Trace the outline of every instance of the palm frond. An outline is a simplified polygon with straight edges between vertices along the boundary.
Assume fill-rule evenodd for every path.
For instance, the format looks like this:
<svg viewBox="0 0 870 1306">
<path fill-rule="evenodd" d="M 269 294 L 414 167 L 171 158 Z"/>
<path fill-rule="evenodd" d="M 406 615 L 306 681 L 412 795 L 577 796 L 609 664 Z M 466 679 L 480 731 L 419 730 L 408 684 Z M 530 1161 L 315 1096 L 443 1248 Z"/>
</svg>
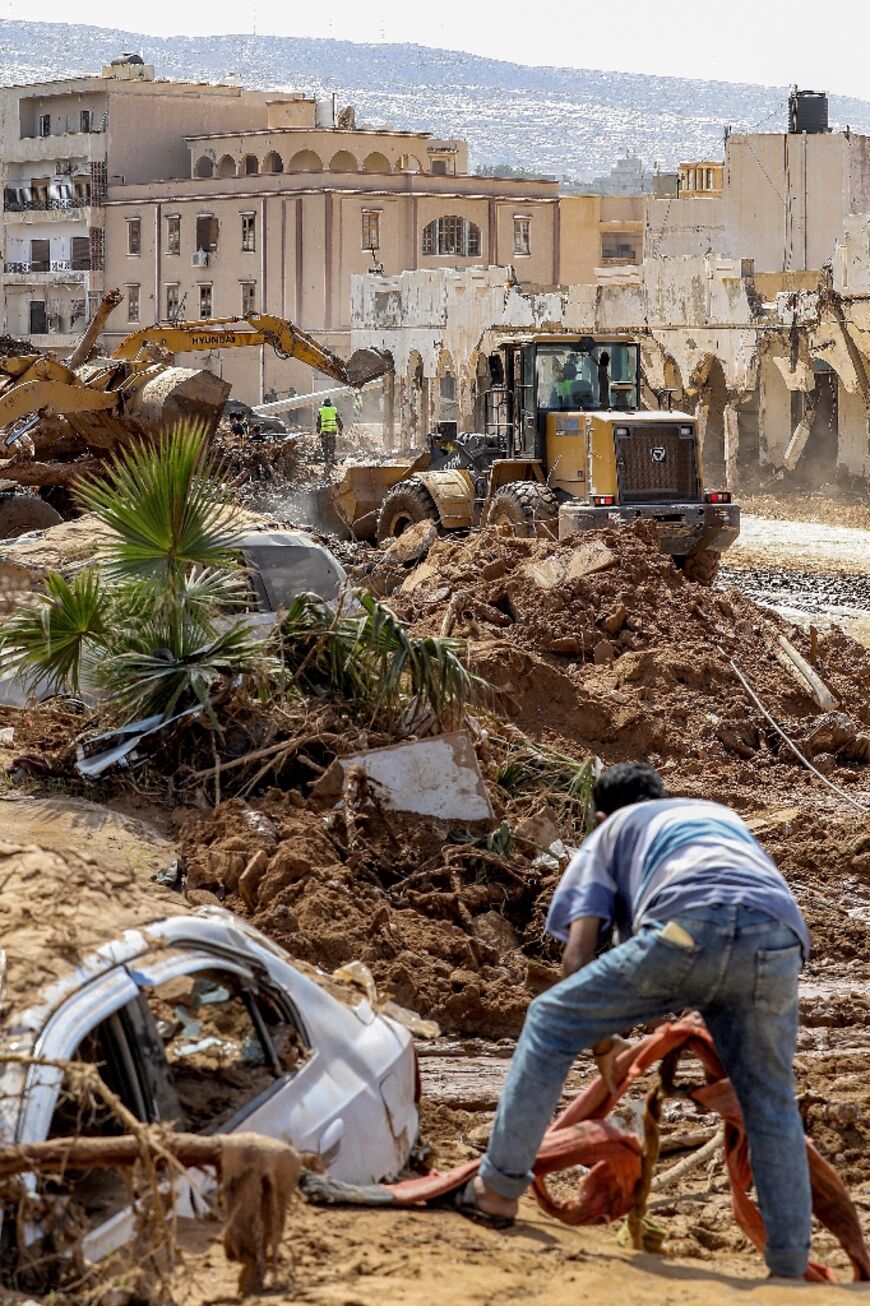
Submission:
<svg viewBox="0 0 870 1306">
<path fill-rule="evenodd" d="M 104 661 L 99 680 L 110 701 L 113 713 L 121 724 L 157 714 L 165 718 L 197 703 L 201 704 L 217 727 L 213 707 L 214 699 L 238 677 L 258 672 L 267 654 L 267 643 L 240 622 L 217 634 L 207 635 L 196 622 L 187 621 L 180 624 L 173 622 L 151 622 L 132 633 L 126 642 Z"/>
<path fill-rule="evenodd" d="M 144 443 L 116 457 L 106 477 L 83 483 L 78 491 L 81 502 L 113 531 L 118 539 L 106 545 L 103 552 L 106 574 L 117 579 L 147 579 L 175 587 L 189 567 L 211 568 L 232 566 L 231 550 L 237 543 L 242 529 L 239 515 L 215 468 L 207 466 L 205 430 L 195 425 L 181 425 L 155 444 Z"/>
<path fill-rule="evenodd" d="M 496 772 L 496 782 L 504 790 L 513 796 L 533 793 L 561 812 L 573 836 L 581 839 L 589 830 L 592 813 L 592 790 L 595 778 L 595 764 L 592 758 L 577 760 L 556 749 L 524 737 L 507 741 L 493 735 L 490 739 L 495 746 L 504 745 L 506 756 Z"/>
<path fill-rule="evenodd" d="M 466 706 L 477 699 L 488 686 L 465 667 L 459 657 L 465 647 L 460 640 L 411 636 L 392 611 L 368 593 L 361 593 L 359 612 L 338 614 L 314 595 L 299 596 L 289 608 L 281 627 L 283 652 L 289 675 L 310 691 L 333 694 L 354 705 L 384 728 L 394 729 L 402 719 L 409 733 L 428 715 L 443 729 L 459 724 Z"/>
<path fill-rule="evenodd" d="M 110 638 L 109 614 L 111 603 L 109 595 L 94 572 L 82 571 L 70 583 L 57 573 L 50 574 L 45 583 L 45 591 L 35 603 L 19 609 L 5 619 L 0 637 L 0 664 L 6 674 L 20 675 L 29 687 L 41 680 L 52 694 L 68 689 L 77 694 L 82 680 L 82 671 L 89 654 L 104 649 Z"/>
</svg>

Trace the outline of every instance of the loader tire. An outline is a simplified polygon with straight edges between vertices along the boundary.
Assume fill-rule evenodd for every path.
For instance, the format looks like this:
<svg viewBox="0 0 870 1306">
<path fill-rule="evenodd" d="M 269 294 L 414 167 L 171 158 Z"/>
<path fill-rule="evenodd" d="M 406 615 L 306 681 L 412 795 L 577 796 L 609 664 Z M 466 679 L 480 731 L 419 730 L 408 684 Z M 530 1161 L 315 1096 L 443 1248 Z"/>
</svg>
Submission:
<svg viewBox="0 0 870 1306">
<path fill-rule="evenodd" d="M 431 521 L 437 526 L 441 520 L 435 502 L 423 483 L 412 478 L 400 482 L 386 494 L 378 517 L 377 534 L 378 543 L 382 543 L 401 536 L 409 527 L 424 521 Z"/>
<path fill-rule="evenodd" d="M 504 533 L 527 538 L 539 536 L 554 539 L 558 537 L 558 519 L 559 503 L 553 491 L 547 486 L 535 481 L 521 481 L 507 484 L 499 489 L 493 496 L 486 518 L 486 524 L 494 527 Z"/>
<path fill-rule="evenodd" d="M 60 523 L 63 519 L 56 509 L 39 497 L 14 493 L 8 496 L 0 495 L 0 539 L 11 539 L 34 530 L 42 530 Z"/>
<path fill-rule="evenodd" d="M 687 579 L 696 583 L 707 586 L 712 585 L 717 575 L 721 559 L 721 552 L 707 548 L 701 548 L 693 551 L 681 558 L 674 559 L 682 570 Z"/>
</svg>

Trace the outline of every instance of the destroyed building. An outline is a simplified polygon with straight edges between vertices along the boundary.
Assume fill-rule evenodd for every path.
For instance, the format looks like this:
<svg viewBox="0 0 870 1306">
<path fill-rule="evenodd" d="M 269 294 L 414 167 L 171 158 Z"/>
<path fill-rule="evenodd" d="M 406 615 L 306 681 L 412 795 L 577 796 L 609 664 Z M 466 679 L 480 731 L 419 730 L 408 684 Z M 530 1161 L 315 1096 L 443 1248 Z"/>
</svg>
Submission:
<svg viewBox="0 0 870 1306">
<path fill-rule="evenodd" d="M 488 356 L 497 339 L 537 332 L 626 333 L 642 340 L 648 404 L 669 403 L 698 413 L 707 479 L 745 488 L 762 482 L 789 460 L 806 486 L 870 476 L 870 377 L 870 310 L 866 307 L 870 281 L 870 138 L 850 132 L 802 131 L 727 137 L 724 169 L 708 163 L 682 165 L 685 187 L 673 198 L 635 198 L 644 211 L 643 260 L 602 258 L 591 279 L 532 287 L 517 285 L 510 269 L 482 268 L 357 279 L 353 293 L 353 347 L 375 345 L 392 353 L 401 405 L 394 427 L 413 436 L 440 420 L 458 420 L 461 429 L 482 430 L 481 397 L 490 384 Z"/>
</svg>

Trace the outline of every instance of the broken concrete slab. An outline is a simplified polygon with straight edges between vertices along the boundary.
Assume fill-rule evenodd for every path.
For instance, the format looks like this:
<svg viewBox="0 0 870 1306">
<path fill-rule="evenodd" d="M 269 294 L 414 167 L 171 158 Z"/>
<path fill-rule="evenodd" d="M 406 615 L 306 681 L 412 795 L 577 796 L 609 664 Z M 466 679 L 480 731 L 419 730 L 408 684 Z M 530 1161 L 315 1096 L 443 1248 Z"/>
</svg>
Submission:
<svg viewBox="0 0 870 1306">
<path fill-rule="evenodd" d="M 541 851 L 548 850 L 553 844 L 561 839 L 561 835 L 554 812 L 548 805 L 544 805 L 527 817 L 516 826 L 514 834 L 517 839 L 530 844 Z"/>
<path fill-rule="evenodd" d="M 337 758 L 312 789 L 312 797 L 339 802 L 346 774 L 352 768 L 362 771 L 375 796 L 385 809 L 399 811 L 451 821 L 490 821 L 495 816 L 470 736 L 460 731 L 406 742 Z"/>
<path fill-rule="evenodd" d="M 614 567 L 617 562 L 616 554 L 600 539 L 591 539 L 584 542 L 574 549 L 565 572 L 565 580 L 576 579 Z"/>
<path fill-rule="evenodd" d="M 532 581 L 539 589 L 546 590 L 553 589 L 564 580 L 565 573 L 564 564 L 557 554 L 547 558 L 537 560 L 533 560 L 523 564 L 519 569 L 520 574 Z"/>
<path fill-rule="evenodd" d="M 423 585 L 438 574 L 438 569 L 433 563 L 423 562 L 405 578 L 400 587 L 401 592 L 406 593 L 410 592 L 419 586 Z"/>
<path fill-rule="evenodd" d="M 399 536 L 391 541 L 384 551 L 384 556 L 392 562 L 403 564 L 409 564 L 425 557 L 438 535 L 436 523 L 425 519 L 409 527 Z"/>
</svg>

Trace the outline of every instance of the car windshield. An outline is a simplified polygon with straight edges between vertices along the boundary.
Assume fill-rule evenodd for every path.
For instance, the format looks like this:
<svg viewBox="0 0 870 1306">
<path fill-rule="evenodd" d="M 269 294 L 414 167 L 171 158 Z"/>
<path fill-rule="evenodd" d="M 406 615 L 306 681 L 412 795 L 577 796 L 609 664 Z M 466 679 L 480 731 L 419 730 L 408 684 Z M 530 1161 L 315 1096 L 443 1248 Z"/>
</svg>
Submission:
<svg viewBox="0 0 870 1306">
<path fill-rule="evenodd" d="M 581 350 L 577 344 L 539 346 L 537 350 L 537 407 L 547 409 L 633 408 L 639 406 L 638 379 L 638 345 L 608 342 L 596 346 L 590 351 Z"/>
</svg>

